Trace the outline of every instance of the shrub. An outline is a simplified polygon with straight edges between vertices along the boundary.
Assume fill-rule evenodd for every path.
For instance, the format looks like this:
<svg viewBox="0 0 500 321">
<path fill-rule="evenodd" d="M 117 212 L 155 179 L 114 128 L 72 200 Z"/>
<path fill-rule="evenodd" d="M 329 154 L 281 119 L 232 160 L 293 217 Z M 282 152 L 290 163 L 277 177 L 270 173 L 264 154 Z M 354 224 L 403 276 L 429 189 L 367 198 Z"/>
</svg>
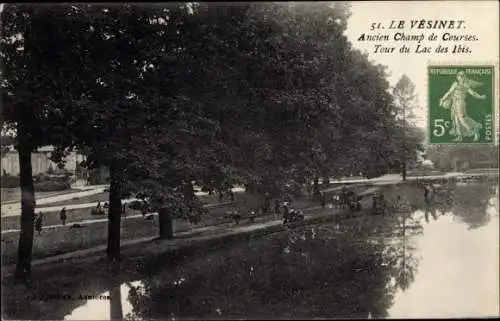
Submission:
<svg viewBox="0 0 500 321">
<path fill-rule="evenodd" d="M 103 209 L 92 208 L 91 211 L 91 215 L 104 215 L 106 214 L 105 211 L 101 210 Z"/>
<path fill-rule="evenodd" d="M 137 200 L 134 201 L 129 204 L 129 208 L 133 210 L 141 210 L 142 208 L 142 202 Z"/>
<path fill-rule="evenodd" d="M 54 170 L 52 166 L 49 166 L 48 171 L 47 169 L 47 174 L 50 174 L 48 175 L 53 174 L 54 174 L 55 171 Z"/>
<path fill-rule="evenodd" d="M 1 187 L 4 188 L 18 188 L 20 185 L 20 181 L 19 176 L 14 176 L 9 174 L 5 174 L 1 176 Z"/>
<path fill-rule="evenodd" d="M 42 192 L 59 191 L 63 190 L 70 189 L 70 183 L 67 181 L 52 181 L 48 180 L 50 181 L 46 181 L 36 182 L 34 185 L 35 191 Z"/>
<path fill-rule="evenodd" d="M 35 191 L 56 191 L 65 190 L 70 188 L 70 178 L 67 176 L 49 176 L 45 174 L 41 173 L 33 176 L 33 180 Z M 20 180 L 19 176 L 15 176 L 7 174 L 1 176 L 1 188 L 16 188 L 20 187 Z"/>
</svg>

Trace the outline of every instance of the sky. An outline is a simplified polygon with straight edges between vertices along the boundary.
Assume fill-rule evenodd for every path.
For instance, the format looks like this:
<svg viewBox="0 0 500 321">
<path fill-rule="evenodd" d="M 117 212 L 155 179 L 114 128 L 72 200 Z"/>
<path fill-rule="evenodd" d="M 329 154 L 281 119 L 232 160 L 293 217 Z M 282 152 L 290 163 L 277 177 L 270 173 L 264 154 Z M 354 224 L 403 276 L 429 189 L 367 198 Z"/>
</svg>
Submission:
<svg viewBox="0 0 500 321">
<path fill-rule="evenodd" d="M 499 3 L 495 1 L 404 1 L 400 2 L 394 1 L 359 1 L 355 1 L 350 4 L 352 14 L 348 22 L 347 36 L 355 48 L 368 51 L 369 57 L 376 62 L 387 66 L 391 73 L 388 81 L 394 86 L 402 74 L 406 74 L 415 84 L 420 106 L 416 112 L 419 119 L 417 124 L 425 128 L 427 120 L 427 92 L 426 85 L 427 81 L 426 66 L 429 61 L 441 63 L 453 62 L 482 63 L 496 64 L 497 85 L 498 83 L 499 28 Z M 471 54 L 418 54 L 414 53 L 408 54 L 402 54 L 397 51 L 391 54 L 373 53 L 373 47 L 376 42 L 357 42 L 362 33 L 370 34 L 377 33 L 376 31 L 369 31 L 371 24 L 379 22 L 387 28 L 391 20 L 422 20 L 420 19 L 437 20 L 465 20 L 465 30 L 450 30 L 457 34 L 476 34 L 479 39 L 473 45 Z M 423 32 L 427 34 L 435 30 L 423 30 L 413 31 L 408 28 L 401 30 L 408 34 L 417 34 Z M 496 95 L 497 116 L 498 114 L 498 89 Z"/>
</svg>

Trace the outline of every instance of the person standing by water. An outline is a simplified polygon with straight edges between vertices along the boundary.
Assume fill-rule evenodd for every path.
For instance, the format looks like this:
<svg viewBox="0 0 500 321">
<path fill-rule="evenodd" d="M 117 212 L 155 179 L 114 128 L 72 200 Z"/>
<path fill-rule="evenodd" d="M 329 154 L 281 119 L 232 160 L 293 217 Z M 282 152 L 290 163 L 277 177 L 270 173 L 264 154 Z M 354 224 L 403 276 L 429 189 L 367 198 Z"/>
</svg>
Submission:
<svg viewBox="0 0 500 321">
<path fill-rule="evenodd" d="M 424 199 L 426 204 L 428 204 L 429 203 L 431 198 L 429 194 L 430 194 L 431 190 L 430 186 L 428 185 L 424 185 Z"/>
<path fill-rule="evenodd" d="M 67 214 L 66 211 L 66 207 L 63 207 L 60 212 L 60 219 L 62 223 L 62 225 L 66 225 Z"/>
<path fill-rule="evenodd" d="M 402 199 L 400 195 L 397 195 L 396 199 L 392 202 L 391 207 L 392 211 L 395 213 L 400 213 L 403 209 L 403 203 Z"/>
<path fill-rule="evenodd" d="M 274 209 L 275 219 L 276 219 L 280 216 L 278 216 L 280 212 L 280 202 L 279 200 L 275 200 L 275 204 Z"/>
<path fill-rule="evenodd" d="M 283 206 L 283 222 L 285 225 L 288 221 L 289 215 L 289 211 L 288 204 L 285 203 Z"/>
<path fill-rule="evenodd" d="M 126 217 L 126 204 L 124 203 L 122 203 L 121 208 L 121 213 L 123 217 Z"/>
<path fill-rule="evenodd" d="M 36 217 L 35 220 L 35 229 L 38 233 L 38 235 L 40 235 L 42 230 L 43 218 L 43 213 L 40 211 Z"/>
</svg>

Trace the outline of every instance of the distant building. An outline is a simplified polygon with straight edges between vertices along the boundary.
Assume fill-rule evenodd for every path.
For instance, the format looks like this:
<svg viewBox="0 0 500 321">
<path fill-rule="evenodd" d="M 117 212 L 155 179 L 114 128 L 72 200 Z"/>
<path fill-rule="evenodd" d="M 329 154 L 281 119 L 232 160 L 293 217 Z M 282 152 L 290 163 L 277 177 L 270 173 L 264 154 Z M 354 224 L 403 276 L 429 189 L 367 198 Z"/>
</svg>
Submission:
<svg viewBox="0 0 500 321">
<path fill-rule="evenodd" d="M 70 152 L 65 159 L 66 161 L 63 170 L 74 173 L 76 185 L 99 184 L 105 184 L 109 176 L 109 172 L 107 168 L 103 167 L 95 170 L 88 170 L 82 167 L 80 163 L 85 160 L 85 156 L 75 152 Z M 54 150 L 54 146 L 41 146 L 37 151 L 32 153 L 32 174 L 35 175 L 52 171 L 58 171 L 57 164 L 50 160 L 50 155 Z M 1 163 L 2 175 L 7 174 L 14 176 L 19 176 L 19 156 L 17 151 L 11 146 L 9 146 L 9 150 L 3 153 L 2 156 Z"/>
<path fill-rule="evenodd" d="M 493 159 L 491 160 L 477 160 L 463 159 L 459 157 L 455 157 L 452 163 L 452 167 L 453 171 L 457 172 L 461 172 L 473 169 L 496 168 L 498 168 L 498 161 Z"/>
<path fill-rule="evenodd" d="M 32 161 L 32 173 L 35 175 L 57 169 L 57 164 L 53 162 L 49 159 L 51 153 L 54 149 L 53 146 L 44 146 L 39 148 L 36 152 L 33 152 L 31 157 Z M 5 152 L 1 160 L 2 173 L 4 173 L 15 176 L 19 176 L 19 156 L 17 151 L 11 146 L 9 151 Z M 66 157 L 66 163 L 64 168 L 68 171 L 75 171 L 77 159 L 81 159 L 81 155 L 77 155 L 74 151 Z"/>
</svg>

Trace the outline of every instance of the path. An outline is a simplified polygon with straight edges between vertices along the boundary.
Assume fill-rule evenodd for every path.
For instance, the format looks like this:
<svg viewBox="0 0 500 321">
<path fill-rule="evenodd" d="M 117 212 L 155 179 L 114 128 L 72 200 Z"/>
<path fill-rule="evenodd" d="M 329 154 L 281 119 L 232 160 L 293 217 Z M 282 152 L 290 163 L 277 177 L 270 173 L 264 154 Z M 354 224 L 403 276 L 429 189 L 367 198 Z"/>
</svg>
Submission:
<svg viewBox="0 0 500 321">
<path fill-rule="evenodd" d="M 37 196 L 41 199 L 52 197 L 57 195 L 70 194 L 77 192 L 76 189 L 72 188 L 71 190 L 67 190 L 51 192 L 37 192 L 36 195 Z M 18 189 L 16 192 L 17 196 L 16 199 L 4 200 L 1 201 L 2 205 L 13 204 L 19 204 L 19 200 L 21 191 Z M 4 188 L 1 189 L 4 190 Z"/>
<path fill-rule="evenodd" d="M 338 181 L 332 181 L 331 184 L 336 185 L 341 184 L 358 183 L 362 183 L 376 185 L 380 185 L 393 184 L 398 182 L 402 182 L 401 174 L 388 174 L 376 178 L 368 179 L 346 179 Z M 440 175 L 435 175 L 421 176 L 423 175 L 415 176 L 407 176 L 407 181 L 410 181 L 426 179 L 438 179 L 454 177 L 482 176 L 490 176 L 495 174 L 495 172 L 489 171 L 482 171 L 480 172 L 470 172 L 466 173 L 458 172 L 445 173 Z"/>
<path fill-rule="evenodd" d="M 76 197 L 83 197 L 103 193 L 106 187 L 101 185 L 90 190 L 83 191 L 43 198 L 36 201 L 37 205 L 34 212 L 42 211 L 43 212 L 54 212 L 59 211 L 65 206 L 67 210 L 96 207 L 97 202 L 67 205 L 49 206 L 38 206 L 40 205 L 53 203 L 72 199 Z M 1 211 L 2 217 L 15 216 L 21 216 L 21 210 L 20 203 L 15 203 L 13 204 L 2 204 Z M 242 188 L 236 187 L 232 189 L 234 193 L 240 193 L 245 190 Z M 138 200 L 135 198 L 129 198 L 131 199 L 122 200 L 123 203 L 129 203 Z M 208 193 L 202 192 L 195 192 L 195 195 L 199 196 L 204 195 L 208 195 Z"/>
<path fill-rule="evenodd" d="M 70 200 L 77 197 L 84 197 L 99 194 L 104 192 L 105 187 L 98 187 L 83 191 L 63 194 L 41 198 L 36 200 L 36 207 L 35 212 L 42 208 L 40 205 L 53 203 L 63 201 Z M 1 209 L 2 217 L 9 216 L 19 216 L 21 212 L 21 206 L 20 202 L 9 204 L 2 204 Z M 69 210 L 69 204 L 67 207 Z"/>
<path fill-rule="evenodd" d="M 105 222 L 108 222 L 107 216 L 103 215 L 104 218 L 87 219 L 87 220 L 73 222 L 69 222 L 65 225 L 59 224 L 43 226 L 41 230 L 46 230 L 63 227 L 69 227 L 74 224 L 86 225 Z M 139 214 L 122 216 L 122 220 L 134 219 L 139 218 L 143 218 L 150 215 L 156 216 L 157 214 L 155 211 L 150 213 L 146 213 L 145 215 Z M 227 205 L 235 204 L 239 204 L 241 202 L 221 202 L 223 203 L 209 204 L 205 205 L 206 208 L 210 208 Z M 20 232 L 20 229 L 9 229 L 7 230 L 2 230 L 1 233 L 2 235 L 7 234 Z M 87 206 L 88 204 L 93 205 L 91 207 L 95 207 L 97 203 L 82 204 Z M 49 212 L 46 208 L 42 208 L 42 211 Z M 67 209 L 71 209 L 70 206 L 67 206 Z M 59 209 L 63 207 L 60 205 Z M 71 212 L 68 213 L 71 215 Z M 122 201 L 125 202 L 126 200 Z"/>
</svg>

